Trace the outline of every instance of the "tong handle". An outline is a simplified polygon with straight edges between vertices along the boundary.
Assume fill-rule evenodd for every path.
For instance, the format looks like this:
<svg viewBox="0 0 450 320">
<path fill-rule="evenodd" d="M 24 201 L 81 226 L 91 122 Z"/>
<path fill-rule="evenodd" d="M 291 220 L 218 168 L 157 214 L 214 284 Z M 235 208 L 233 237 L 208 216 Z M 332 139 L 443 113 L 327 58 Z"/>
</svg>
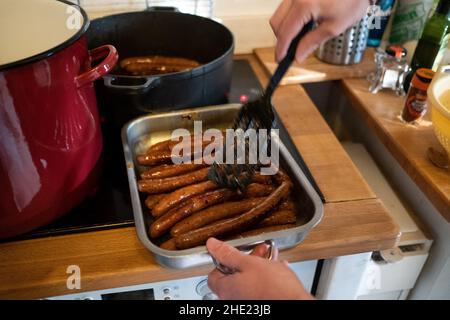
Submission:
<svg viewBox="0 0 450 320">
<path fill-rule="evenodd" d="M 274 73 L 271 77 L 265 91 L 265 95 L 266 99 L 270 99 L 275 89 L 291 65 L 295 58 L 296 50 L 298 45 L 300 41 L 304 36 L 307 32 L 311 31 L 314 25 L 314 21 L 310 20 L 307 24 L 305 24 L 298 34 L 293 38 L 287 51 L 286 55 L 280 62 Z"/>
</svg>

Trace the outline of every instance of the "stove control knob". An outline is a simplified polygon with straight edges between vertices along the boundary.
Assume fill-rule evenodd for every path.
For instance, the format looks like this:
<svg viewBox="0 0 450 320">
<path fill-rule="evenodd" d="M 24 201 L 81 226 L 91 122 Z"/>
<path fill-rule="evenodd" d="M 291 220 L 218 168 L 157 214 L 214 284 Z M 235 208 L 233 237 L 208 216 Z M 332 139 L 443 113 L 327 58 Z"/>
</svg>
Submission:
<svg viewBox="0 0 450 320">
<path fill-rule="evenodd" d="M 211 291 L 212 290 L 208 287 L 207 280 L 207 279 L 204 279 L 198 283 L 196 289 L 197 294 L 202 297 L 203 300 L 215 300 L 219 298 Z"/>
<path fill-rule="evenodd" d="M 203 296 L 211 291 L 208 286 L 207 282 L 207 278 L 202 280 L 197 284 L 196 289 L 196 291 L 199 296 Z"/>
</svg>

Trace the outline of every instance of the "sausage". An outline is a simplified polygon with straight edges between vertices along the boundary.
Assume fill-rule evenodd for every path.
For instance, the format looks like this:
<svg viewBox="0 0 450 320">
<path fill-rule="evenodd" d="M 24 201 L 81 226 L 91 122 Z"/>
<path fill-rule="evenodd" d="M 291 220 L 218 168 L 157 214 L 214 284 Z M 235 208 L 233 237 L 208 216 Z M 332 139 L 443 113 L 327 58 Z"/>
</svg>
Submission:
<svg viewBox="0 0 450 320">
<path fill-rule="evenodd" d="M 147 169 L 140 174 L 141 179 L 149 179 L 162 178 L 161 176 L 161 172 L 163 172 L 168 168 L 170 167 L 170 164 L 162 164 L 157 166 L 151 167 L 148 169 Z"/>
<path fill-rule="evenodd" d="M 289 224 L 295 224 L 296 222 L 296 215 L 294 211 L 290 210 L 280 210 L 272 213 L 268 216 L 258 223 L 258 227 L 262 227 L 278 225 Z"/>
<path fill-rule="evenodd" d="M 216 143 L 216 141 L 201 140 L 201 150 L 202 154 L 203 152 L 206 147 L 212 143 Z M 189 152 L 191 153 L 195 153 L 195 151 L 194 138 L 191 138 L 191 143 Z M 169 149 L 172 153 L 175 146 L 181 142 L 175 141 L 174 143 L 172 140 L 172 143 L 169 143 Z"/>
<path fill-rule="evenodd" d="M 173 226 L 170 232 L 172 236 L 176 236 L 212 223 L 219 220 L 232 217 L 236 215 L 247 211 L 263 201 L 264 198 L 253 198 L 249 199 L 233 202 L 227 202 L 213 206 L 203 210 L 199 211 L 177 223 L 177 224 Z"/>
<path fill-rule="evenodd" d="M 147 150 L 147 154 L 150 153 L 160 151 L 170 151 L 175 145 L 184 140 L 188 136 L 183 136 L 185 137 L 180 137 L 178 141 L 170 139 L 164 140 L 155 144 L 151 145 Z M 192 137 L 191 135 L 188 137 Z M 192 139 L 191 142 L 193 141 Z"/>
<path fill-rule="evenodd" d="M 150 227 L 150 236 L 154 238 L 158 237 L 165 233 L 174 225 L 178 222 L 185 218 L 189 216 L 193 213 L 210 206 L 220 202 L 225 201 L 234 195 L 234 191 L 226 189 L 220 189 L 213 191 L 209 192 L 203 195 L 198 196 L 192 199 L 187 203 L 179 207 L 172 210 L 166 214 L 162 216 L 152 223 Z"/>
<path fill-rule="evenodd" d="M 272 184 L 272 176 L 268 175 L 262 175 L 261 173 L 257 172 L 256 171 L 252 177 L 252 182 L 264 184 Z"/>
<path fill-rule="evenodd" d="M 244 232 L 240 234 L 237 238 L 249 237 L 257 235 L 264 233 L 272 232 L 286 229 L 295 227 L 295 224 L 284 224 L 280 225 L 276 225 L 263 227 L 250 230 Z"/>
<path fill-rule="evenodd" d="M 276 183 L 279 184 L 280 184 L 285 181 L 288 181 L 292 183 L 290 178 L 289 177 L 283 170 L 279 169 L 277 173 L 278 174 L 276 174 L 272 176 Z"/>
<path fill-rule="evenodd" d="M 283 181 L 281 185 L 269 196 L 259 204 L 250 210 L 236 217 L 222 221 L 188 232 L 179 236 L 175 237 L 175 241 L 177 249 L 185 249 L 203 244 L 210 237 L 215 237 L 234 232 L 241 232 L 242 230 L 255 224 L 265 217 L 268 212 L 277 206 L 279 202 L 283 200 L 287 197 L 292 186 L 292 183 L 288 181 Z"/>
<path fill-rule="evenodd" d="M 200 65 L 197 61 L 185 58 L 171 57 L 162 56 L 154 55 L 149 56 L 143 56 L 131 57 L 124 59 L 120 62 L 120 67 L 127 73 L 133 75 L 140 75 L 140 76 L 166 73 L 183 71 L 191 69 L 196 67 Z"/>
<path fill-rule="evenodd" d="M 175 244 L 175 240 L 174 238 L 170 238 L 170 239 L 160 244 L 160 248 L 167 250 L 177 250 Z"/>
<path fill-rule="evenodd" d="M 273 192 L 276 188 L 272 185 L 257 183 L 252 183 L 247 186 L 247 187 L 244 192 L 244 197 L 252 198 L 257 197 L 261 197 L 266 196 Z"/>
<path fill-rule="evenodd" d="M 152 145 L 147 149 L 147 154 L 150 153 L 160 151 L 166 151 L 170 150 L 169 147 L 169 143 L 172 141 L 169 139 L 167 140 L 165 140 Z"/>
<path fill-rule="evenodd" d="M 207 176 L 209 168 L 204 168 L 199 170 L 179 176 L 160 179 L 156 179 L 142 180 L 138 181 L 138 187 L 141 192 L 154 193 L 161 193 L 175 190 L 175 189 L 207 180 Z"/>
<path fill-rule="evenodd" d="M 159 217 L 185 200 L 197 195 L 219 188 L 219 187 L 215 182 L 209 181 L 204 182 L 184 187 L 174 191 L 165 197 L 153 208 L 152 213 L 155 217 Z M 256 197 L 258 194 L 255 189 L 256 192 L 252 193 L 252 197 Z M 267 195 L 267 190 L 259 194 L 262 194 Z M 265 181 L 264 177 L 264 180 L 258 180 L 261 181 Z M 263 176 L 268 177 L 270 176 Z"/>
<path fill-rule="evenodd" d="M 203 168 L 208 165 L 204 163 L 202 164 L 186 163 L 181 164 L 165 164 L 155 167 L 149 169 L 145 171 L 141 174 L 141 179 L 159 179 L 177 176 Z"/>
<path fill-rule="evenodd" d="M 165 195 L 166 194 L 152 194 L 147 197 L 145 201 L 145 206 L 146 204 L 147 208 L 151 210 Z"/>
<path fill-rule="evenodd" d="M 142 155 L 138 155 L 136 159 L 137 159 L 137 162 L 141 165 L 148 166 L 152 166 L 170 162 L 172 158 L 171 156 L 171 152 L 169 151 L 157 151 L 155 152 L 154 152 Z"/>
<path fill-rule="evenodd" d="M 278 210 L 295 210 L 295 203 L 291 200 L 287 200 L 283 202 L 278 206 Z"/>
<path fill-rule="evenodd" d="M 204 182 L 187 186 L 174 191 L 168 194 L 159 201 L 154 207 L 152 211 L 153 216 L 158 217 L 162 215 L 182 202 L 197 195 L 219 188 L 218 185 L 211 181 L 206 181 Z"/>
<path fill-rule="evenodd" d="M 206 145 L 216 141 L 215 140 L 211 141 L 206 140 L 204 141 L 202 135 L 194 135 L 190 134 L 189 136 L 182 136 L 177 140 L 167 139 L 152 145 L 148 148 L 147 153 L 155 152 L 156 151 L 171 150 L 179 143 L 189 138 L 191 139 L 191 145 L 195 144 L 194 143 L 194 140 L 197 136 L 197 138 L 201 138 L 202 144 L 205 142 Z M 223 130 L 222 133 L 222 137 L 224 136 L 225 132 Z M 216 142 L 222 142 L 223 137 L 222 139 L 218 141 Z"/>
<path fill-rule="evenodd" d="M 145 166 L 153 166 L 162 164 L 167 163 L 173 163 L 177 161 L 181 162 L 186 159 L 190 159 L 191 161 L 198 158 L 202 156 L 203 152 L 202 150 L 198 152 L 194 152 L 192 151 L 186 155 L 182 154 L 181 155 L 177 154 L 172 154 L 172 150 L 164 150 L 160 151 L 151 152 L 146 154 L 137 155 L 136 159 L 139 164 Z"/>
<path fill-rule="evenodd" d="M 213 141 L 207 140 L 203 140 L 203 137 L 201 136 L 190 135 L 191 139 L 190 144 L 191 142 L 191 147 L 194 148 L 195 138 L 200 138 L 200 140 L 202 144 L 202 149 L 203 151 L 205 147 L 212 143 L 217 143 L 220 147 L 222 144 L 224 132 L 222 132 L 222 138 L 219 139 L 221 140 L 211 140 Z M 171 141 L 168 146 L 170 150 L 174 150 L 173 149 L 176 145 L 188 137 L 185 137 L 187 136 L 183 137 L 183 140 L 180 139 L 179 141 Z M 192 148 L 191 151 L 193 152 Z"/>
</svg>

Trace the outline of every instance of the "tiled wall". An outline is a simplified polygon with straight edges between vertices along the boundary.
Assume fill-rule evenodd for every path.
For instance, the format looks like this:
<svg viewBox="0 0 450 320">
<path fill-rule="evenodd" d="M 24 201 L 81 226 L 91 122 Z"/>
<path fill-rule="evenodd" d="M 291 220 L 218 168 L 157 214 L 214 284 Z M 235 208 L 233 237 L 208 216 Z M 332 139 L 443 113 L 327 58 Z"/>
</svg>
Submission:
<svg viewBox="0 0 450 320">
<path fill-rule="evenodd" d="M 227 26 L 232 31 L 235 36 L 236 42 L 236 53 L 247 53 L 258 47 L 266 47 L 275 45 L 275 38 L 269 24 L 269 20 L 281 0 L 214 0 L 213 15 L 221 20 L 223 24 Z"/>
<path fill-rule="evenodd" d="M 236 42 L 235 53 L 246 53 L 251 52 L 254 48 L 271 46 L 276 42 L 269 24 L 269 19 L 281 0 L 72 0 L 72 2 L 79 2 L 92 18 L 98 17 L 119 12 L 144 10 L 148 1 L 149 5 L 163 5 L 176 6 L 183 12 L 198 14 L 204 16 L 212 17 L 223 23 L 233 32 Z"/>
</svg>

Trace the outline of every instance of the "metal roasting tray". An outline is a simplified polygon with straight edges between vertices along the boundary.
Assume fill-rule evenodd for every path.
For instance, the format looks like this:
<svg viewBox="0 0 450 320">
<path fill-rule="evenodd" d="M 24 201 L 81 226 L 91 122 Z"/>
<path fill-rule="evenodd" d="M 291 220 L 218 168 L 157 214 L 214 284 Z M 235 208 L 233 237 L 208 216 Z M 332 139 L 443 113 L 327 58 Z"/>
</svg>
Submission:
<svg viewBox="0 0 450 320">
<path fill-rule="evenodd" d="M 156 260 L 163 266 L 175 268 L 187 268 L 212 263 L 212 259 L 204 246 L 175 251 L 162 249 L 158 246 L 159 242 L 149 238 L 147 231 L 152 220 L 144 204 L 145 196 L 138 191 L 137 180 L 143 168 L 136 163 L 136 155 L 142 153 L 152 144 L 170 138 L 172 130 L 179 128 L 186 128 L 192 132 L 194 127 L 194 121 L 202 120 L 202 130 L 210 128 L 224 129 L 231 125 L 235 116 L 240 108 L 241 104 L 226 104 L 222 105 L 182 110 L 173 112 L 144 116 L 129 122 L 122 128 L 122 138 L 136 229 L 138 237 L 144 246 L 155 255 Z M 272 240 L 279 250 L 296 246 L 303 240 L 310 230 L 319 223 L 323 215 L 323 205 L 317 193 L 283 143 L 279 140 L 280 160 L 280 166 L 292 179 L 294 187 L 290 194 L 296 204 L 297 218 L 297 226 L 292 228 L 229 241 L 230 245 L 247 249 L 250 245 Z"/>
</svg>

